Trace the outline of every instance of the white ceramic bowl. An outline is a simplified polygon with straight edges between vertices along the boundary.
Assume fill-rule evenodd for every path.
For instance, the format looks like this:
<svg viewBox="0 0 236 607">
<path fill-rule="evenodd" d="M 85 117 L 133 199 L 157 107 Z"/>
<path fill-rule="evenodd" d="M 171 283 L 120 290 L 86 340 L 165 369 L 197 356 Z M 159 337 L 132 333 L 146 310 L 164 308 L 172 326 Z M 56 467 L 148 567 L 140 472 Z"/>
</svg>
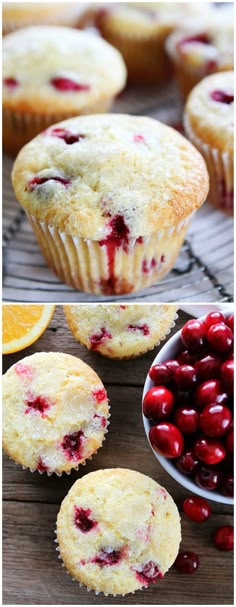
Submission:
<svg viewBox="0 0 236 607">
<path fill-rule="evenodd" d="M 155 456 L 166 471 L 179 483 L 190 491 L 205 498 L 221 503 L 232 505 L 234 502 L 233 498 L 227 497 L 216 491 L 212 491 L 201 488 L 189 477 L 182 474 L 175 466 L 172 459 L 165 458 L 157 453 L 152 446 L 149 439 L 149 431 L 151 427 L 150 421 L 142 414 L 144 427 L 148 440 L 150 446 Z M 180 330 L 168 340 L 158 353 L 151 366 L 159 363 L 163 363 L 168 360 L 176 358 L 180 351 L 182 343 L 181 338 L 181 330 Z M 154 382 L 151 379 L 148 373 L 144 386 L 142 399 L 142 403 L 145 396 L 149 389 L 154 386 Z M 227 314 L 224 308 L 224 313 L 227 317 L 232 312 L 232 308 Z M 201 316 L 199 320 L 203 320 L 206 318 Z"/>
</svg>

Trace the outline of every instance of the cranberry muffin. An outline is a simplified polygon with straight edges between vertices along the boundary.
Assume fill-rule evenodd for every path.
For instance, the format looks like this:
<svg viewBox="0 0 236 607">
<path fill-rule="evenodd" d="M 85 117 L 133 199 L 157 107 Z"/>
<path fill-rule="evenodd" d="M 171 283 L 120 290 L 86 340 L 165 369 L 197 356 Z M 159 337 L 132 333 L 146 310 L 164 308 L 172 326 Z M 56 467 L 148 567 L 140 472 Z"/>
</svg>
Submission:
<svg viewBox="0 0 236 607">
<path fill-rule="evenodd" d="M 233 173 L 234 171 L 233 163 L 234 159 L 234 76 L 233 72 L 228 71 L 211 75 L 201 81 L 192 91 L 189 96 L 185 107 L 184 118 L 184 125 L 187 136 L 201 153 L 205 159 L 210 177 L 210 185 L 209 200 L 219 209 L 229 214 L 233 215 L 234 181 Z"/>
<path fill-rule="evenodd" d="M 165 41 L 168 35 L 188 16 L 195 16 L 200 9 L 202 14 L 209 13 L 209 3 L 197 3 L 197 9 L 194 2 L 181 3 L 163 2 L 157 3 L 131 2 L 129 3 L 107 3 L 99 6 L 95 18 L 95 22 L 103 37 L 120 51 L 125 61 L 128 71 L 129 81 L 137 83 L 157 83 L 168 78 L 170 74 L 170 63 L 165 51 Z"/>
<path fill-rule="evenodd" d="M 173 305 L 155 305 L 130 304 L 126 305 L 114 304 L 90 304 L 89 306 L 75 304 L 77 305 L 64 305 L 64 312 L 70 329 L 76 340 L 82 343 L 90 350 L 96 351 L 107 357 L 112 358 L 124 359 L 139 356 L 158 345 L 170 332 L 174 326 L 177 315 L 177 306 Z"/>
<path fill-rule="evenodd" d="M 2 9 L 3 33 L 4 35 L 16 30 L 33 25 L 59 25 L 73 27 L 80 27 L 80 24 L 83 23 L 83 16 L 86 10 L 86 3 L 68 2 L 3 2 Z"/>
<path fill-rule="evenodd" d="M 7 454 L 17 463 L 33 471 L 61 474 L 76 469 L 95 453 L 104 440 L 109 412 L 107 395 L 103 385 L 96 373 L 81 360 L 68 354 L 53 352 L 40 352 L 24 358 L 12 366 L 3 377 L 3 447 Z"/>
<path fill-rule="evenodd" d="M 130 293 L 155 283 L 172 268 L 193 214 L 203 204 L 208 192 L 208 176 L 203 158 L 191 144 L 175 130 L 151 118 L 122 115 L 103 114 L 74 118 L 51 127 L 34 139 L 21 150 L 13 167 L 12 180 L 16 196 L 27 214 L 48 264 L 62 280 L 75 288 L 87 292 L 110 295 Z"/>
<path fill-rule="evenodd" d="M 4 37 L 3 42 L 3 139 L 4 149 L 10 153 L 14 153 L 33 137 L 48 126 L 60 120 L 79 115 L 103 111 L 109 109 L 115 96 L 121 91 L 125 84 L 126 78 L 126 69 L 122 58 L 118 51 L 94 34 L 65 27 L 37 26 L 17 31 Z"/>
<path fill-rule="evenodd" d="M 184 99 L 194 86 L 203 78 L 212 73 L 224 71 L 233 69 L 234 29 L 234 20 L 232 6 L 225 4 L 215 9 L 207 23 L 201 20 L 196 22 L 194 21 L 188 23 L 187 27 L 182 27 L 169 36 L 166 43 L 167 52 L 173 63 L 178 83 Z"/>
<path fill-rule="evenodd" d="M 76 481 L 63 501 L 57 519 L 57 533 L 58 549 L 64 565 L 73 578 L 90 589 L 109 595 L 123 595 L 147 587 L 152 583 L 156 583 L 168 570 L 177 557 L 181 536 L 180 518 L 176 505 L 168 492 L 151 478 L 132 470 L 116 468 L 94 471 Z"/>
</svg>

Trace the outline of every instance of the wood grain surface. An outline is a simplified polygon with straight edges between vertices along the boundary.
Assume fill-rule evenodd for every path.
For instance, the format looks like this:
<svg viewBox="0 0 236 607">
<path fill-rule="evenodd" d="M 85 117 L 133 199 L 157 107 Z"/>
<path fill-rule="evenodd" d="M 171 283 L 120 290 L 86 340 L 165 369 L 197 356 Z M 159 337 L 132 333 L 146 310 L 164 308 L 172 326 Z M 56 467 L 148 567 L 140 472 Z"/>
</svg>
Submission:
<svg viewBox="0 0 236 607">
<path fill-rule="evenodd" d="M 181 575 L 172 568 L 163 580 L 145 590 L 122 597 L 105 597 L 101 594 L 97 596 L 71 579 L 62 568 L 53 542 L 56 517 L 62 500 L 75 480 L 86 473 L 100 468 L 123 467 L 134 469 L 150 476 L 164 486 L 172 495 L 180 509 L 183 499 L 187 497 L 188 491 L 174 481 L 160 465 L 150 450 L 143 428 L 141 413 L 142 389 L 147 372 L 157 352 L 158 348 L 137 359 L 129 361 L 114 361 L 107 359 L 77 343 L 67 327 L 62 308 L 57 306 L 53 319 L 42 337 L 31 347 L 14 355 L 5 356 L 3 362 L 4 372 L 18 360 L 37 351 L 62 351 L 76 355 L 92 366 L 104 382 L 111 403 L 111 422 L 105 443 L 96 456 L 77 472 L 59 477 L 34 474 L 17 466 L 6 455 L 3 459 L 3 604 L 44 605 L 63 605 L 160 604 L 166 605 L 197 604 L 206 605 L 233 604 L 233 564 L 232 553 L 220 552 L 214 547 L 212 537 L 215 529 L 219 526 L 232 523 L 232 508 L 212 501 L 212 517 L 203 524 L 192 523 L 182 514 L 182 548 L 195 551 L 200 558 L 200 568 L 192 575 Z M 187 315 L 180 311 L 173 333 L 188 319 Z"/>
</svg>

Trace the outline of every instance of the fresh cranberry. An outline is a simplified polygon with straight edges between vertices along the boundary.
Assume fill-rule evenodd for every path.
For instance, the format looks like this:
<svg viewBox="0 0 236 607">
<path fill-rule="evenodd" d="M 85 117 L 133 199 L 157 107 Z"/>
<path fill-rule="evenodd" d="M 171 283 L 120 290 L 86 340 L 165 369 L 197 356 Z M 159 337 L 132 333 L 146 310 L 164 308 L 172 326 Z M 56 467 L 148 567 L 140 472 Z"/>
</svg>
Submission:
<svg viewBox="0 0 236 607">
<path fill-rule="evenodd" d="M 33 411 L 39 412 L 44 418 L 45 414 L 53 403 L 54 402 L 47 400 L 49 399 L 44 396 L 40 395 L 36 396 L 32 393 L 29 391 L 26 396 L 26 400 L 25 402 L 27 409 L 26 407 L 25 413 L 27 414 Z"/>
<path fill-rule="evenodd" d="M 227 360 L 222 364 L 220 372 L 221 379 L 224 387 L 229 395 L 232 395 L 234 391 L 234 360 L 230 359 L 232 360 Z"/>
<path fill-rule="evenodd" d="M 209 504 L 204 498 L 197 496 L 191 496 L 186 499 L 183 503 L 183 510 L 186 515 L 192 520 L 196 522 L 200 522 L 204 521 L 208 519 L 211 513 L 211 509 Z"/>
<path fill-rule="evenodd" d="M 175 375 L 176 371 L 179 366 L 178 360 L 170 359 L 166 361 L 165 360 L 165 364 L 168 369 L 171 373 L 171 379 L 174 380 Z"/>
<path fill-rule="evenodd" d="M 194 408 L 186 407 L 181 407 L 176 410 L 174 417 L 174 421 L 178 428 L 184 433 L 193 433 L 197 431 L 199 426 L 199 414 Z"/>
<path fill-rule="evenodd" d="M 183 350 L 185 351 L 180 352 L 177 359 L 179 364 L 182 365 L 189 365 L 194 366 L 196 362 L 196 354 L 191 353 L 187 350 Z"/>
<path fill-rule="evenodd" d="M 233 550 L 234 544 L 234 531 L 233 526 L 227 525 L 229 526 L 223 526 L 217 529 L 214 535 L 214 543 L 217 549 L 220 550 L 224 551 Z"/>
<path fill-rule="evenodd" d="M 232 455 L 234 450 L 234 431 L 232 428 L 227 435 L 226 438 L 226 447 L 227 453 L 228 455 Z"/>
<path fill-rule="evenodd" d="M 195 470 L 194 479 L 197 485 L 202 488 L 209 490 L 215 490 L 218 486 L 220 482 L 221 478 L 221 472 L 219 468 L 215 466 L 207 466 L 203 464 L 199 464 Z"/>
<path fill-rule="evenodd" d="M 85 138 L 85 135 L 81 134 L 74 134 L 67 130 L 68 129 L 64 129 L 61 127 L 57 127 L 53 129 L 49 129 L 44 133 L 47 135 L 61 139 L 62 139 L 66 142 L 65 143 L 69 145 L 80 141 Z"/>
<path fill-rule="evenodd" d="M 5 77 L 3 80 L 3 84 L 8 87 L 8 88 L 13 89 L 20 84 L 19 83 L 14 77 Z"/>
<path fill-rule="evenodd" d="M 69 460 L 72 459 L 76 461 L 82 458 L 81 451 L 83 440 L 84 435 L 83 431 L 78 431 L 71 434 L 66 435 L 64 436 L 62 441 L 61 446 Z"/>
<path fill-rule="evenodd" d="M 230 426 L 232 420 L 232 416 L 231 412 L 229 408 L 221 404 L 213 403 L 206 406 L 201 413 L 199 421 L 201 430 L 209 437 L 219 437 L 224 435 L 228 430 Z"/>
<path fill-rule="evenodd" d="M 170 369 L 165 365 L 167 364 L 156 364 L 151 367 L 149 371 L 149 375 L 153 382 L 157 385 L 165 385 L 170 383 L 172 378 L 172 374 Z"/>
<path fill-rule="evenodd" d="M 107 566 L 112 566 L 118 564 L 118 563 L 122 557 L 121 550 L 110 550 L 107 548 L 105 548 L 101 550 L 99 554 L 95 556 L 92 560 L 92 562 L 100 566 L 100 567 Z"/>
<path fill-rule="evenodd" d="M 234 334 L 234 314 L 230 314 L 225 320 L 225 324 L 230 327 L 231 330 Z"/>
<path fill-rule="evenodd" d="M 89 84 L 83 83 L 79 83 L 74 81 L 70 78 L 62 77 L 55 77 L 50 80 L 50 84 L 57 90 L 63 92 L 78 91 L 76 92 L 83 91 L 88 91 L 92 88 Z"/>
<path fill-rule="evenodd" d="M 223 353 L 228 351 L 232 347 L 233 343 L 233 334 L 230 328 L 226 325 L 222 323 L 223 324 L 218 324 L 212 325 L 209 329 L 207 333 L 207 338 L 210 345 L 213 349 L 217 352 Z"/>
<path fill-rule="evenodd" d="M 214 101 L 226 104 L 230 104 L 233 103 L 234 99 L 234 95 L 230 93 L 225 92 L 220 90 L 216 90 L 212 92 L 211 92 L 210 96 L 213 101 L 214 99 Z"/>
<path fill-rule="evenodd" d="M 39 177 L 35 176 L 32 180 L 28 182 L 28 190 L 31 191 L 35 190 L 38 187 L 44 184 L 49 181 L 54 181 L 60 183 L 66 187 L 71 183 L 69 179 L 60 177 L 59 176 L 45 177 Z"/>
<path fill-rule="evenodd" d="M 149 326 L 148 328 L 147 324 L 141 325 L 143 326 L 133 325 L 129 324 L 128 326 L 128 330 L 131 331 L 141 331 L 145 337 L 146 336 L 150 334 Z"/>
<path fill-rule="evenodd" d="M 229 472 L 224 474 L 222 480 L 220 484 L 220 490 L 223 495 L 227 497 L 233 497 L 234 495 L 234 477 L 232 472 Z"/>
<path fill-rule="evenodd" d="M 191 475 L 195 469 L 198 463 L 198 461 L 195 457 L 192 451 L 184 451 L 181 456 L 177 459 L 176 464 L 177 469 L 183 474 L 187 476 Z"/>
<path fill-rule="evenodd" d="M 160 571 L 159 566 L 153 561 L 148 561 L 145 565 L 144 564 L 140 570 L 135 569 L 136 577 L 140 582 L 146 586 L 147 586 L 151 583 L 156 583 L 156 580 L 163 577 L 163 575 Z"/>
<path fill-rule="evenodd" d="M 159 424 L 152 427 L 149 432 L 149 437 L 151 444 L 155 451 L 161 455 L 168 458 L 175 458 L 180 456 L 183 450 L 184 444 L 183 436 L 177 427 L 172 424 L 167 422 L 164 422 Z"/>
<path fill-rule="evenodd" d="M 107 339 L 111 339 L 112 337 L 111 333 L 104 328 L 106 327 L 101 327 L 100 332 L 95 334 L 91 335 L 89 339 L 90 340 L 91 348 L 91 349 L 95 350 L 104 343 Z"/>
<path fill-rule="evenodd" d="M 197 458 L 204 463 L 209 465 L 216 464 L 223 460 L 226 454 L 225 449 L 223 445 L 219 440 L 213 438 L 203 437 L 196 440 L 194 447 L 194 453 Z"/>
<path fill-rule="evenodd" d="M 208 354 L 196 362 L 195 367 L 196 374 L 197 376 L 197 380 L 201 381 L 205 381 L 211 379 L 218 378 L 220 369 L 221 361 L 219 357 L 213 354 Z M 213 327 L 215 326 L 217 325 L 213 325 Z"/>
<path fill-rule="evenodd" d="M 88 533 L 90 531 L 96 526 L 97 526 L 97 522 L 92 519 L 91 516 L 91 511 L 89 508 L 85 509 L 81 507 L 74 506 L 74 521 L 75 525 L 80 531 L 84 533 Z"/>
<path fill-rule="evenodd" d="M 195 319 L 190 319 L 184 326 L 181 331 L 181 335 L 182 341 L 185 347 L 191 352 L 195 352 L 201 350 L 204 344 L 206 336 L 206 328 L 204 323 L 199 320 Z"/>
<path fill-rule="evenodd" d="M 224 392 L 221 381 L 212 379 L 214 380 L 209 380 L 202 383 L 197 387 L 195 394 L 195 403 L 197 407 L 201 409 L 205 407 L 206 405 L 214 403 L 223 404 L 228 400 L 228 395 Z"/>
<path fill-rule="evenodd" d="M 175 376 L 175 382 L 178 388 L 184 390 L 193 388 L 196 382 L 196 375 L 194 367 L 193 367 L 189 365 L 183 365 L 176 369 Z"/>
<path fill-rule="evenodd" d="M 144 398 L 143 405 L 143 412 L 145 416 L 149 419 L 153 419 L 158 421 L 163 420 L 169 417 L 172 411 L 174 402 L 174 398 L 172 393 L 166 387 L 162 386 L 155 386 L 149 390 L 146 394 Z"/>
<path fill-rule="evenodd" d="M 107 397 L 106 391 L 103 387 L 102 389 L 94 390 L 92 393 L 93 398 L 95 399 L 97 403 L 100 403 L 104 401 Z"/>
<path fill-rule="evenodd" d="M 185 551 L 187 552 L 179 552 L 174 564 L 175 568 L 181 573 L 185 574 L 189 574 L 193 573 L 198 569 L 199 565 L 199 560 L 196 554 L 190 551 Z"/>
<path fill-rule="evenodd" d="M 225 318 L 223 314 L 221 312 L 217 311 L 216 311 L 208 314 L 205 319 L 205 324 L 208 330 L 212 325 L 216 324 L 223 323 L 225 322 Z"/>
</svg>

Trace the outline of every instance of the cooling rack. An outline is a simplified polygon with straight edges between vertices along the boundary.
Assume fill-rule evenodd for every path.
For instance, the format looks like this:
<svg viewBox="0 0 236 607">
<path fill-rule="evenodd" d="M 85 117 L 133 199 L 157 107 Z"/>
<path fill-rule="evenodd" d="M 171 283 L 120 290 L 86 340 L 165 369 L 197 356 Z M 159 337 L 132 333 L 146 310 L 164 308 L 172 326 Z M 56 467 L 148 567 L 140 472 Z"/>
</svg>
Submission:
<svg viewBox="0 0 236 607">
<path fill-rule="evenodd" d="M 39 249 L 30 225 L 14 196 L 11 185 L 10 177 L 12 161 L 6 156 L 3 160 L 3 300 L 17 302 L 62 302 L 123 301 L 158 302 L 189 301 L 202 302 L 233 301 L 233 220 L 207 203 L 197 212 L 187 233 L 186 238 L 173 270 L 159 283 L 135 294 L 113 297 L 89 295 L 75 290 L 61 283 L 47 267 Z M 177 128 L 181 128 L 181 119 L 182 105 L 175 85 L 171 83 L 161 87 L 150 87 L 143 90 L 136 87 L 129 88 L 119 96 L 113 108 L 114 112 L 151 116 Z"/>
</svg>

